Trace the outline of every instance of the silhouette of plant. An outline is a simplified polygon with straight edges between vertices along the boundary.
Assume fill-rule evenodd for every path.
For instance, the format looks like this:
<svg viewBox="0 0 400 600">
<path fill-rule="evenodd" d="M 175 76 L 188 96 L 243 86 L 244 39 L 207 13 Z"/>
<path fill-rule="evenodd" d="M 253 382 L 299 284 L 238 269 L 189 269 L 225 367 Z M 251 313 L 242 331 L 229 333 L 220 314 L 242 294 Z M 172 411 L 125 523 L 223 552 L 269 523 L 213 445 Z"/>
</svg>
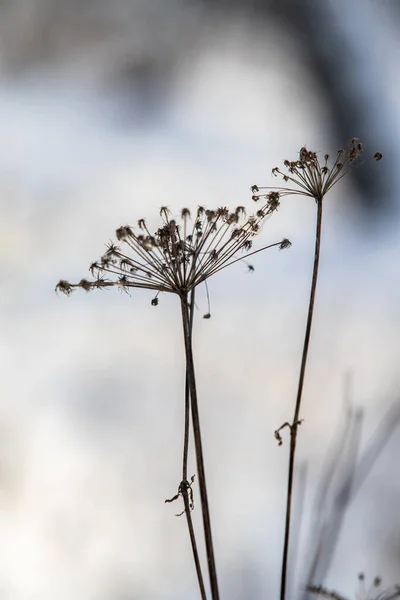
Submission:
<svg viewBox="0 0 400 600">
<path fill-rule="evenodd" d="M 103 256 L 88 268 L 96 279 L 92 280 L 83 279 L 75 284 L 61 279 L 55 289 L 68 295 L 77 287 L 86 291 L 116 287 L 129 293 L 130 288 L 148 289 L 157 292 L 151 303 L 157 307 L 159 293 L 163 292 L 176 294 L 180 300 L 186 358 L 185 423 L 183 469 L 183 477 L 175 497 L 183 497 L 201 595 L 206 598 L 204 585 L 190 513 L 193 507 L 192 490 L 187 474 L 188 425 L 189 397 L 197 465 L 207 559 L 212 599 L 219 600 L 219 594 L 206 481 L 192 344 L 192 335 L 194 292 L 197 286 L 226 267 L 273 246 L 284 249 L 290 246 L 290 242 L 286 239 L 252 251 L 254 237 L 260 232 L 264 220 L 276 210 L 277 204 L 268 201 L 262 211 L 248 217 L 243 206 L 238 206 L 233 212 L 224 206 L 211 211 L 200 206 L 193 221 L 188 208 L 181 209 L 181 223 L 172 218 L 169 208 L 164 206 L 160 209 L 161 225 L 154 233 L 150 232 L 143 218 L 138 221 L 138 231 L 127 225 L 116 230 L 116 237 L 127 249 L 113 243 L 109 243 Z M 211 317 L 209 311 L 204 318 Z"/>
</svg>

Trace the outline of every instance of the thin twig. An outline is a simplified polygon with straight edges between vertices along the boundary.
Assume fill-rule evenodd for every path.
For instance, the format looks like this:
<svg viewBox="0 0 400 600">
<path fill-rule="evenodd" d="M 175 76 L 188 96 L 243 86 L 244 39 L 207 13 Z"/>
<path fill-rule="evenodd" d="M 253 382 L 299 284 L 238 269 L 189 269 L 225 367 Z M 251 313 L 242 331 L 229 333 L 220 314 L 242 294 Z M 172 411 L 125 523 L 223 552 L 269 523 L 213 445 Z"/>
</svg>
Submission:
<svg viewBox="0 0 400 600">
<path fill-rule="evenodd" d="M 316 289 L 317 285 L 320 250 L 322 223 L 322 198 L 316 199 L 317 205 L 317 219 L 314 263 L 311 288 L 305 336 L 302 355 L 295 409 L 292 423 L 290 426 L 290 449 L 288 475 L 287 494 L 284 543 L 281 578 L 281 583 L 280 600 L 285 600 L 287 579 L 288 556 L 291 519 L 291 513 L 295 458 L 297 435 L 297 429 L 301 422 L 299 418 L 302 396 L 311 331 L 313 316 Z"/>
<path fill-rule="evenodd" d="M 187 294 L 181 295 L 181 305 L 185 347 L 187 371 L 186 371 L 189 385 L 194 442 L 195 447 L 199 485 L 202 510 L 204 532 L 207 558 L 212 600 L 219 600 L 219 594 L 216 568 L 212 537 L 211 524 L 207 493 L 204 463 L 198 406 L 192 345 L 192 339 L 190 325 L 190 317 Z"/>
</svg>

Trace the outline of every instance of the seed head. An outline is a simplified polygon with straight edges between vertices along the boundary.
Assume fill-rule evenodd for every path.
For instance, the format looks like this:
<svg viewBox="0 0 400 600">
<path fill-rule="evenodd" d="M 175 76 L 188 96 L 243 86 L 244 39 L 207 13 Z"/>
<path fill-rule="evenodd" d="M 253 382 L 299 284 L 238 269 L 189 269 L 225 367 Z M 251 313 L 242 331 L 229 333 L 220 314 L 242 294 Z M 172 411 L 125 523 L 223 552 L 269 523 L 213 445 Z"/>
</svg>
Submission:
<svg viewBox="0 0 400 600">
<path fill-rule="evenodd" d="M 90 291 L 92 288 L 92 283 L 85 279 L 82 279 L 79 284 L 80 285 L 78 286 L 87 291 Z"/>
<path fill-rule="evenodd" d="M 283 250 L 291 247 L 292 244 L 291 243 L 289 239 L 284 238 L 281 242 L 279 246 L 279 250 Z"/>
<path fill-rule="evenodd" d="M 189 209 L 185 208 L 181 210 L 181 223 L 170 217 L 170 210 L 165 206 L 160 209 L 161 221 L 160 227 L 153 233 L 150 232 L 144 219 L 139 219 L 137 231 L 127 225 L 117 228 L 116 237 L 121 246 L 110 242 L 101 258 L 90 265 L 89 270 L 96 279 L 92 281 L 83 278 L 77 285 L 61 280 L 55 289 L 69 295 L 76 286 L 88 291 L 97 288 L 117 287 L 122 291 L 128 292 L 130 287 L 155 290 L 157 294 L 152 301 L 152 306 L 158 306 L 158 292 L 167 292 L 185 296 L 198 285 L 222 269 L 250 255 L 275 245 L 282 249 L 289 247 L 290 242 L 285 239 L 259 250 L 251 251 L 254 237 L 258 234 L 266 217 L 274 211 L 279 203 L 279 193 L 271 192 L 268 206 L 246 219 L 244 206 L 238 206 L 232 213 L 225 205 L 212 211 L 200 206 L 193 221 Z"/>
<path fill-rule="evenodd" d="M 73 292 L 73 285 L 68 282 L 65 280 L 60 280 L 56 286 L 55 289 L 56 292 L 61 292 L 68 296 L 69 295 Z"/>
<path fill-rule="evenodd" d="M 358 575 L 359 585 L 359 590 L 357 596 L 357 600 L 393 600 L 396 598 L 400 598 L 400 586 L 398 585 L 388 588 L 383 591 L 379 589 L 383 580 L 379 577 L 375 577 L 372 584 L 368 589 L 365 583 L 365 576 L 363 572 Z M 340 595 L 336 591 L 331 591 L 322 586 L 308 586 L 307 590 L 319 597 L 334 600 L 346 600 L 346 598 Z"/>
<path fill-rule="evenodd" d="M 291 182 L 294 187 L 260 187 L 254 184 L 251 188 L 253 200 L 257 201 L 262 197 L 268 201 L 265 207 L 271 211 L 276 210 L 279 206 L 279 200 L 282 196 L 295 194 L 314 198 L 317 201 L 322 201 L 330 189 L 341 179 L 346 175 L 349 169 L 360 157 L 364 147 L 357 138 L 352 138 L 345 149 L 338 150 L 335 161 L 331 165 L 329 155 L 325 154 L 323 162 L 320 161 L 316 152 L 308 150 L 305 146 L 300 149 L 298 159 L 294 161 L 284 160 L 285 171 L 278 167 L 272 168 L 272 175 L 281 177 L 285 183 Z M 382 159 L 382 154 L 377 151 L 371 159 L 378 161 Z M 273 190 L 266 193 L 260 194 L 260 190 Z"/>
</svg>

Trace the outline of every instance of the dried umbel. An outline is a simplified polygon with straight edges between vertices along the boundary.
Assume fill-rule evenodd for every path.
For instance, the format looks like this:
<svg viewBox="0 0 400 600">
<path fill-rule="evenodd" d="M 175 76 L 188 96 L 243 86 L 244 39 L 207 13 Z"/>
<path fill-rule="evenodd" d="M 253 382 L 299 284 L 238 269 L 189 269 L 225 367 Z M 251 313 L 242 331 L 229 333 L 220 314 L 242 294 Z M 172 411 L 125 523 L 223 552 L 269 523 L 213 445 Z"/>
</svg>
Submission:
<svg viewBox="0 0 400 600">
<path fill-rule="evenodd" d="M 360 573 L 358 577 L 359 581 L 359 590 L 357 596 L 357 600 L 393 600 L 400 597 L 400 586 L 398 585 L 388 588 L 382 590 L 381 585 L 383 580 L 379 577 L 375 577 L 372 583 L 369 587 L 366 586 L 364 573 Z M 322 586 L 308 586 L 308 591 L 322 598 L 330 600 L 348 600 L 345 597 Z"/>
<path fill-rule="evenodd" d="M 330 156 L 326 154 L 321 164 L 317 153 L 302 147 L 299 152 L 299 158 L 294 161 L 284 160 L 286 171 L 276 167 L 272 169 L 272 174 L 276 177 L 280 176 L 286 184 L 294 184 L 295 187 L 260 187 L 254 184 L 251 188 L 253 201 L 257 201 L 261 198 L 267 198 L 267 207 L 273 206 L 278 209 L 280 197 L 295 194 L 311 197 L 318 201 L 323 199 L 331 188 L 346 175 L 349 169 L 360 157 L 364 147 L 357 138 L 352 138 L 345 149 L 338 150 L 334 163 L 330 165 Z M 378 161 L 382 159 L 382 154 L 377 151 L 371 159 Z M 272 190 L 265 194 L 260 191 L 265 189 Z"/>
<path fill-rule="evenodd" d="M 200 206 L 193 221 L 188 208 L 182 209 L 180 222 L 170 217 L 170 212 L 167 207 L 161 207 L 160 214 L 162 221 L 161 225 L 154 233 L 150 232 L 144 219 L 139 220 L 136 230 L 130 226 L 123 226 L 116 230 L 117 241 L 125 246 L 110 243 L 107 247 L 105 254 L 97 261 L 91 264 L 89 270 L 96 278 L 92 281 L 84 279 L 75 284 L 62 280 L 56 285 L 56 290 L 69 295 L 77 286 L 87 291 L 97 288 L 101 289 L 114 286 L 126 291 L 130 288 L 143 288 L 161 292 L 170 292 L 184 297 L 198 285 L 222 269 L 257 252 L 273 246 L 278 246 L 282 249 L 289 247 L 291 243 L 286 239 L 256 251 L 252 251 L 253 239 L 259 232 L 264 219 L 276 209 L 272 205 L 247 218 L 244 207 L 240 206 L 232 212 L 225 206 L 210 211 Z M 158 301 L 156 297 L 151 304 L 157 305 Z"/>
</svg>

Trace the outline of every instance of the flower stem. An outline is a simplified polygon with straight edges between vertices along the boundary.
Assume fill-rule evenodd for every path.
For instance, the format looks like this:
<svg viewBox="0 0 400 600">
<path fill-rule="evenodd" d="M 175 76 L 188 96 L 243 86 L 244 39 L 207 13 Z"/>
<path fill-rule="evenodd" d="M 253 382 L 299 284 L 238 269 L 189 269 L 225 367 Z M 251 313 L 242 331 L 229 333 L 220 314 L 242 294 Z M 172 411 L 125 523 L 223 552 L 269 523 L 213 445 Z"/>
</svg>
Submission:
<svg viewBox="0 0 400 600">
<path fill-rule="evenodd" d="M 290 447 L 287 492 L 284 544 L 281 577 L 281 583 L 280 600 L 285 600 L 286 592 L 289 545 L 291 518 L 292 499 L 297 432 L 300 422 L 299 418 L 302 396 L 311 331 L 318 274 L 322 225 L 322 198 L 316 199 L 317 205 L 317 218 L 314 262 L 307 321 L 300 370 L 295 408 L 292 424 L 290 426 Z"/>
<path fill-rule="evenodd" d="M 192 549 L 200 592 L 202 600 L 207 600 L 207 598 L 196 541 L 191 512 L 190 502 L 188 492 L 186 487 L 182 485 L 182 493 L 187 523 Z M 186 371 L 185 388 L 185 406 L 184 429 L 184 443 L 183 452 L 182 475 L 182 482 L 188 482 L 188 459 L 189 437 L 190 415 L 190 392 L 188 371 Z M 190 294 L 189 313 L 189 329 L 190 335 L 192 338 L 193 320 L 194 310 L 195 290 L 194 288 Z"/>
<path fill-rule="evenodd" d="M 192 339 L 190 325 L 190 317 L 187 294 L 181 295 L 181 305 L 185 347 L 186 359 L 186 371 L 188 380 L 190 395 L 194 442 L 195 447 L 202 512 L 205 542 L 212 600 L 219 600 L 219 594 L 216 568 L 212 538 L 211 523 L 208 501 L 202 445 L 195 375 L 192 347 Z"/>
</svg>

